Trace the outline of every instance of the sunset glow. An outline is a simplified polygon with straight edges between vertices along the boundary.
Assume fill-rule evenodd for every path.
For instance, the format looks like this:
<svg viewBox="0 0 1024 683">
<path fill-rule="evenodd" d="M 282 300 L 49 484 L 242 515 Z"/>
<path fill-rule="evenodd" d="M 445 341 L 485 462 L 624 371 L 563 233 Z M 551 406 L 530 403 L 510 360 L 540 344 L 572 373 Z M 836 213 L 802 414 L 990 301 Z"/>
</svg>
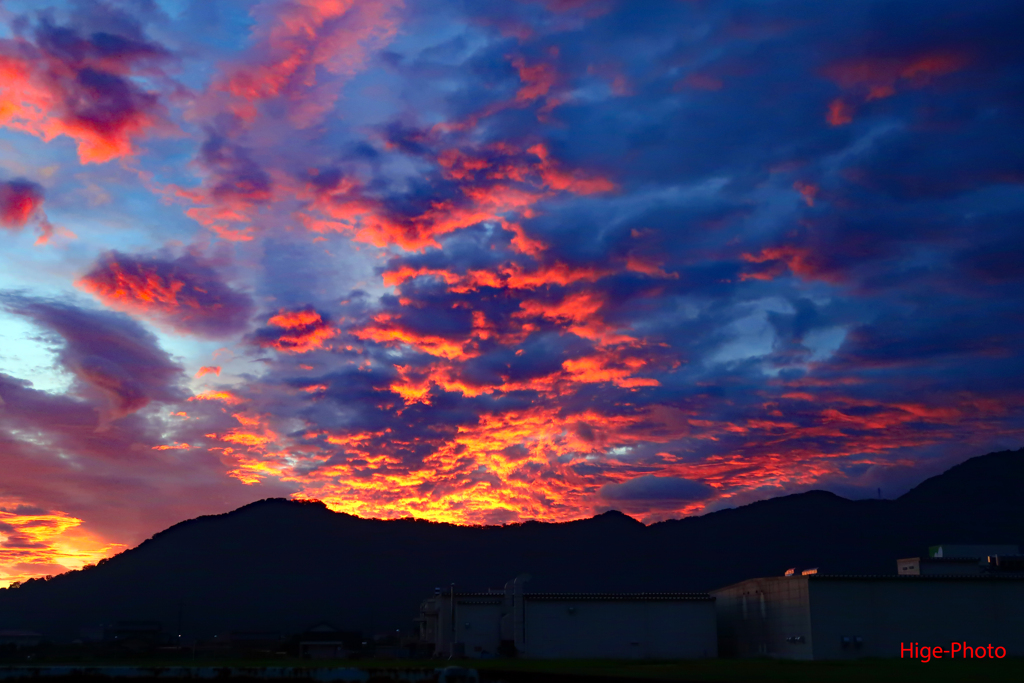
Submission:
<svg viewBox="0 0 1024 683">
<path fill-rule="evenodd" d="M 90 3 L 9 1 L 0 10 L 0 239 L 0 586 L 93 564 L 183 519 L 226 511 L 261 498 L 321 499 L 332 509 L 366 517 L 412 517 L 463 524 L 574 520 L 616 508 L 645 522 L 682 517 L 819 487 L 855 498 L 897 495 L 957 461 L 1024 442 L 1024 259 L 1020 81 L 1022 10 L 1009 0 L 911 2 L 899 12 L 829 3 L 649 0 L 510 0 L 504 3 L 382 0 L 264 0 L 252 3 Z"/>
</svg>

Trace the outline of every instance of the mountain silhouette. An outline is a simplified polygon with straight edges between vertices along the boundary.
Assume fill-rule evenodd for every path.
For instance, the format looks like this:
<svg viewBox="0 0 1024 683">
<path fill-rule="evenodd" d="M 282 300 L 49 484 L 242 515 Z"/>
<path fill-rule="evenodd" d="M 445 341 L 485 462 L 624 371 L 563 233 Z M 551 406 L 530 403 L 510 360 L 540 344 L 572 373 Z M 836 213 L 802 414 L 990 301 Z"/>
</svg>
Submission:
<svg viewBox="0 0 1024 683">
<path fill-rule="evenodd" d="M 926 481 L 896 500 L 849 500 L 821 490 L 786 496 L 699 516 L 647 525 L 615 511 L 568 523 L 529 522 L 502 526 L 461 526 L 417 520 L 369 520 L 331 511 L 322 503 L 268 498 L 230 512 L 181 522 L 97 566 L 0 591 L 0 628 L 32 629 L 56 641 L 75 639 L 83 627 L 126 620 L 156 620 L 170 633 L 179 629 L 185 639 L 210 637 L 231 631 L 266 629 L 295 634 L 320 621 L 368 633 L 410 629 L 420 601 L 438 587 L 475 590 L 497 587 L 520 573 L 531 573 L 530 591 L 706 591 L 752 577 L 782 574 L 788 567 L 820 567 L 826 573 L 895 574 L 896 558 L 921 555 L 927 546 L 942 543 L 1021 543 L 1024 539 L 1024 498 L 1019 493 L 1024 474 L 1023 449 L 978 456 Z"/>
</svg>

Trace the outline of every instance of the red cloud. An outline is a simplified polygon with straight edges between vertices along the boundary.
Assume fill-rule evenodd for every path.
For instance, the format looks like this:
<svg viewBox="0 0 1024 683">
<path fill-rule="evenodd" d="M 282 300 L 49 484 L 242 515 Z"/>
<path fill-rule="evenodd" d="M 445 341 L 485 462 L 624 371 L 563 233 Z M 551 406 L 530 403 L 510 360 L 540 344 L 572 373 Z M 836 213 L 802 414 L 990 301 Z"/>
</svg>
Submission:
<svg viewBox="0 0 1024 683">
<path fill-rule="evenodd" d="M 43 195 L 42 188 L 34 183 L 23 180 L 14 180 L 10 181 L 0 182 L 0 226 L 16 229 L 23 227 L 40 208 L 43 202 Z"/>
<path fill-rule="evenodd" d="M 815 199 L 819 191 L 819 187 L 812 183 L 806 183 L 799 181 L 795 181 L 792 187 L 801 194 L 808 207 L 813 207 Z"/>
<path fill-rule="evenodd" d="M 829 105 L 826 117 L 827 122 L 832 126 L 836 127 L 848 124 L 852 122 L 852 109 L 842 99 L 836 98 Z"/>
<path fill-rule="evenodd" d="M 252 304 L 249 297 L 233 290 L 223 282 L 214 270 L 189 254 L 173 259 L 130 256 L 113 251 L 105 255 L 92 270 L 77 282 L 76 286 L 92 294 L 111 307 L 165 323 L 179 332 L 207 337 L 216 337 L 236 333 L 247 326 Z"/>
<path fill-rule="evenodd" d="M 741 274 L 741 280 L 770 280 L 784 273 L 787 268 L 795 275 L 807 279 L 816 279 L 828 282 L 837 283 L 841 281 L 839 273 L 828 265 L 825 259 L 806 246 L 784 245 L 785 246 L 764 248 L 757 254 L 744 253 L 741 258 L 749 263 L 764 264 L 761 269 Z"/>
<path fill-rule="evenodd" d="M 255 342 L 261 347 L 272 348 L 285 353 L 304 353 L 318 349 L 330 348 L 326 343 L 338 334 L 338 330 L 332 326 L 317 312 L 311 309 L 288 311 L 283 309 L 267 320 L 269 327 L 256 332 Z"/>
<path fill-rule="evenodd" d="M 897 58 L 868 58 L 847 60 L 834 63 L 824 69 L 824 74 L 849 94 L 843 99 L 837 98 L 830 103 L 826 119 L 832 127 L 844 125 L 852 122 L 853 110 L 848 98 L 855 97 L 865 102 L 891 97 L 903 88 L 919 88 L 928 85 L 936 78 L 959 71 L 968 66 L 971 60 L 966 54 L 952 51 L 938 51 Z"/>
<path fill-rule="evenodd" d="M 37 219 L 40 236 L 35 244 L 45 244 L 51 237 L 54 229 L 42 211 L 44 197 L 43 188 L 37 184 L 23 179 L 16 179 L 9 181 L 0 182 L 0 226 L 14 231 L 22 229 L 33 218 Z M 69 231 L 61 231 L 67 235 L 74 236 Z"/>
<path fill-rule="evenodd" d="M 155 45 L 123 36 L 108 36 L 120 40 L 117 51 L 93 38 L 80 37 L 73 29 L 56 27 L 44 20 L 35 30 L 35 43 L 23 38 L 0 40 L 0 80 L 5 86 L 0 93 L 0 125 L 23 131 L 49 141 L 62 134 L 76 140 L 80 161 L 97 163 L 132 154 L 134 141 L 163 123 L 162 114 L 156 94 L 143 90 L 132 77 L 138 75 L 153 75 L 157 64 L 168 57 L 166 51 Z"/>
<path fill-rule="evenodd" d="M 204 366 L 196 373 L 195 377 L 198 378 L 202 377 L 208 374 L 213 374 L 219 376 L 221 370 L 221 366 Z"/>
<path fill-rule="evenodd" d="M 230 391 L 226 390 L 212 390 L 199 393 L 187 399 L 190 401 L 215 401 L 224 403 L 228 405 L 237 405 L 242 403 L 246 400 L 239 397 Z"/>
<path fill-rule="evenodd" d="M 512 64 L 518 72 L 522 84 L 515 97 L 515 101 L 519 103 L 528 103 L 546 95 L 557 82 L 557 72 L 551 64 L 539 63 L 532 65 L 528 65 L 523 57 L 516 57 L 512 59 Z"/>
<path fill-rule="evenodd" d="M 520 226 L 510 221 L 514 216 L 533 216 L 533 205 L 545 198 L 564 193 L 586 195 L 611 191 L 616 187 L 611 181 L 603 177 L 565 168 L 553 159 L 545 145 L 536 144 L 525 150 L 505 143 L 495 143 L 475 150 L 449 149 L 441 151 L 435 158 L 444 176 L 459 182 L 461 197 L 434 200 L 427 209 L 413 216 L 395 215 L 384 202 L 365 195 L 361 189 L 350 181 L 327 193 L 311 186 L 305 190 L 311 199 L 310 211 L 302 217 L 308 229 L 319 232 L 334 231 L 351 233 L 355 240 L 383 247 L 396 244 L 407 250 L 421 250 L 428 247 L 438 247 L 437 237 L 487 221 L 499 223 L 515 234 L 513 243 L 522 253 L 538 254 L 545 245 L 527 237 Z"/>
<path fill-rule="evenodd" d="M 879 99 L 893 95 L 902 87 L 921 87 L 928 84 L 935 78 L 963 70 L 971 61 L 965 54 L 950 52 L 932 52 L 904 58 L 872 58 L 849 60 L 835 63 L 825 68 L 824 74 L 845 90 L 852 90 L 863 96 L 865 100 Z"/>
<path fill-rule="evenodd" d="M 677 90 L 687 87 L 692 89 L 710 91 L 717 91 L 722 89 L 724 85 L 723 81 L 718 78 L 706 74 L 694 73 L 689 74 L 676 84 Z"/>
<path fill-rule="evenodd" d="M 364 0 L 357 2 L 342 0 L 305 0 L 301 2 L 272 3 L 254 10 L 257 20 L 254 45 L 247 59 L 227 67 L 227 76 L 215 83 L 213 96 L 218 92 L 228 95 L 228 109 L 245 121 L 253 121 L 259 114 L 259 104 L 269 100 L 280 100 L 293 123 L 302 127 L 311 125 L 327 111 L 337 98 L 340 84 L 361 71 L 369 53 L 387 44 L 397 32 L 398 26 L 394 10 L 402 6 L 401 0 Z"/>
<path fill-rule="evenodd" d="M 453 338 L 421 333 L 406 326 L 400 318 L 387 313 L 382 313 L 375 316 L 371 324 L 353 333 L 357 338 L 382 343 L 390 346 L 404 344 L 434 356 L 450 359 L 467 359 L 480 354 L 471 348 L 472 338 Z"/>
</svg>

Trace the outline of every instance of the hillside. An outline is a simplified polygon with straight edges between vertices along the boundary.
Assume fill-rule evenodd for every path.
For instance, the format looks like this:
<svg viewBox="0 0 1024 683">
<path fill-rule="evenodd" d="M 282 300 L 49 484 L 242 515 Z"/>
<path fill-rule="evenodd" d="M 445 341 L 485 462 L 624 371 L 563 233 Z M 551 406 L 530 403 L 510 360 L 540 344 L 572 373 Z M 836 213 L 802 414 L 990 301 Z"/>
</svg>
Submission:
<svg viewBox="0 0 1024 683">
<path fill-rule="evenodd" d="M 420 600 L 440 585 L 479 589 L 499 586 L 522 571 L 533 575 L 529 590 L 705 591 L 754 576 L 779 574 L 789 567 L 817 566 L 831 573 L 893 573 L 896 558 L 920 554 L 926 546 L 939 543 L 1024 543 L 1024 498 L 1018 494 L 1024 477 L 1024 449 L 979 456 L 927 480 L 897 500 L 850 500 L 822 491 L 786 496 L 701 516 L 646 525 L 613 511 L 589 519 L 559 524 L 534 522 L 498 527 L 465 527 L 412 520 L 368 520 L 330 511 L 323 504 L 270 498 L 227 513 L 184 521 L 94 568 L 0 592 L 0 628 L 34 629 L 57 641 L 73 639 L 81 627 L 127 619 L 160 620 L 169 631 L 177 626 L 180 612 L 183 636 L 204 638 L 231 630 L 272 629 L 295 633 L 322 619 L 341 627 L 374 632 L 410 627 Z"/>
</svg>

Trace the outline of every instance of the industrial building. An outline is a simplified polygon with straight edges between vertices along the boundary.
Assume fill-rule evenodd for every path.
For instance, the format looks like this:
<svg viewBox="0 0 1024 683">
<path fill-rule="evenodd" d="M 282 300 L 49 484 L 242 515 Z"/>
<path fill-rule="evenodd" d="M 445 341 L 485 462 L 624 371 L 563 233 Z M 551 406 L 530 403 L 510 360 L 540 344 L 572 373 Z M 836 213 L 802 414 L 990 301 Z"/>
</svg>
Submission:
<svg viewBox="0 0 1024 683">
<path fill-rule="evenodd" d="M 1024 575 L 996 571 L 964 575 L 928 574 L 873 576 L 828 575 L 813 573 L 750 579 L 709 593 L 716 598 L 719 653 L 724 657 L 773 657 L 805 660 L 898 657 L 911 643 L 949 649 L 954 642 L 971 646 L 1003 647 L 1005 655 L 1024 656 Z"/>
<path fill-rule="evenodd" d="M 422 603 L 419 618 L 421 640 L 434 644 L 434 655 L 442 657 L 491 657 L 500 655 L 539 658 L 650 658 L 657 659 L 712 658 L 717 656 L 716 617 L 714 599 L 706 593 L 528 593 L 523 590 L 524 576 L 507 583 L 503 590 L 476 592 L 439 591 Z"/>
<path fill-rule="evenodd" d="M 1024 559 L 1020 555 L 1019 547 L 1015 545 L 938 545 L 929 548 L 927 557 L 919 557 L 905 558 L 897 560 L 897 570 L 899 575 L 939 575 L 962 574 L 985 574 L 993 572 L 1014 571 L 1024 571 Z"/>
</svg>

